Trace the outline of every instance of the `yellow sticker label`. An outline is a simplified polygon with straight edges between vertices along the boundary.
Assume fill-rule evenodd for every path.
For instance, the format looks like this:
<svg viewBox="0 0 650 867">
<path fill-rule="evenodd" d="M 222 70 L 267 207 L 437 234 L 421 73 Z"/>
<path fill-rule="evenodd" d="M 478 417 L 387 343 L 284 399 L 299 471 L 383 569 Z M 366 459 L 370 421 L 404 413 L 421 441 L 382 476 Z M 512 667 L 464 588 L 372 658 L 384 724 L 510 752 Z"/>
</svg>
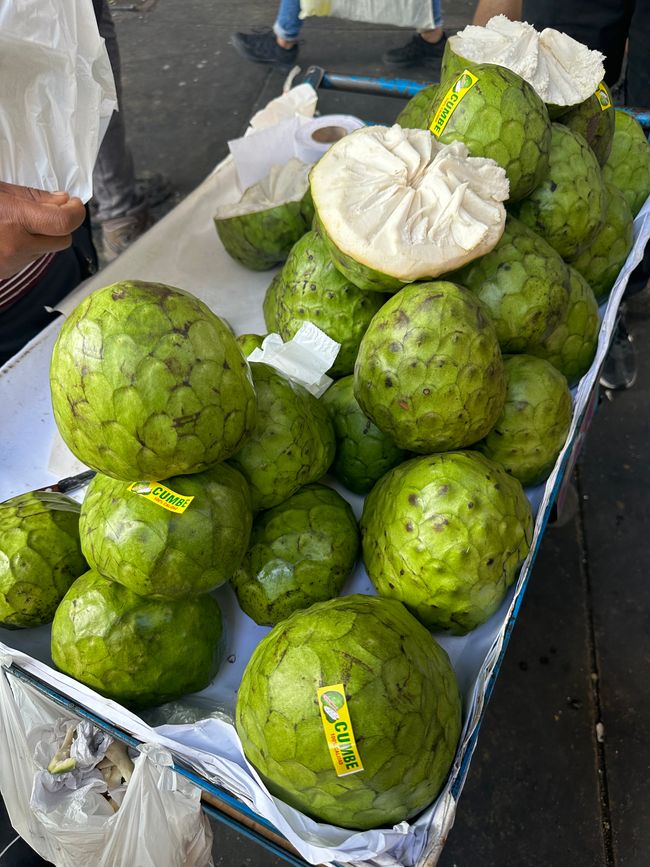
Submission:
<svg viewBox="0 0 650 867">
<path fill-rule="evenodd" d="M 611 100 L 604 82 L 601 82 L 596 89 L 595 94 L 598 100 L 600 105 L 601 111 L 612 108 L 612 102 Z"/>
<path fill-rule="evenodd" d="M 456 108 L 465 95 L 478 81 L 478 77 L 473 74 L 469 70 L 465 69 L 447 92 L 442 100 L 430 126 L 430 131 L 437 137 L 442 133 Z"/>
<path fill-rule="evenodd" d="M 341 777 L 363 771 L 363 767 L 356 744 L 350 718 L 343 684 L 336 684 L 331 686 L 322 687 L 318 689 L 317 693 L 321 718 L 333 765 L 337 775 Z"/>
<path fill-rule="evenodd" d="M 188 507 L 194 498 L 194 496 L 184 496 L 175 492 L 158 482 L 152 482 L 138 481 L 129 485 L 128 490 L 141 496 L 153 502 L 157 505 L 170 511 L 176 513 L 183 513 Z"/>
</svg>

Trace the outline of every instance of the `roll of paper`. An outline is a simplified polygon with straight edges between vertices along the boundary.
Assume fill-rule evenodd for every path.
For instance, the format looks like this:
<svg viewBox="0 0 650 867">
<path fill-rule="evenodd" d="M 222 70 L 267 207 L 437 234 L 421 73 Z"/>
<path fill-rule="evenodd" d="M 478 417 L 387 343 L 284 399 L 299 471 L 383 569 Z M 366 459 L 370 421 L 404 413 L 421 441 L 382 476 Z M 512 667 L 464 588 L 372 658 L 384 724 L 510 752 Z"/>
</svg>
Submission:
<svg viewBox="0 0 650 867">
<path fill-rule="evenodd" d="M 349 115 L 326 115 L 304 122 L 296 131 L 294 142 L 294 152 L 296 157 L 307 164 L 313 164 L 336 142 L 349 133 L 364 126 L 363 122 L 356 117 Z"/>
</svg>

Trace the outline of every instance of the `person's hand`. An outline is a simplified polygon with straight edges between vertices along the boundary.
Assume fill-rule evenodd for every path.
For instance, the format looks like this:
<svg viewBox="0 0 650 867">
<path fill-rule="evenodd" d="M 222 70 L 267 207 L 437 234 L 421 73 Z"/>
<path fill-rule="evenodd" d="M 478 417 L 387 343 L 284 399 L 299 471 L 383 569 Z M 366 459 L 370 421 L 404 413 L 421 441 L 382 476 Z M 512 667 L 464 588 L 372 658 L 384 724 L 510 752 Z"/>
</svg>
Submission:
<svg viewBox="0 0 650 867">
<path fill-rule="evenodd" d="M 38 189 L 14 185 L 0 181 L 0 279 L 11 277 L 27 265 L 44 254 L 64 250 L 71 245 L 71 232 L 80 226 L 85 216 L 85 207 L 79 198 L 71 198 L 67 192 L 49 193 Z"/>
</svg>

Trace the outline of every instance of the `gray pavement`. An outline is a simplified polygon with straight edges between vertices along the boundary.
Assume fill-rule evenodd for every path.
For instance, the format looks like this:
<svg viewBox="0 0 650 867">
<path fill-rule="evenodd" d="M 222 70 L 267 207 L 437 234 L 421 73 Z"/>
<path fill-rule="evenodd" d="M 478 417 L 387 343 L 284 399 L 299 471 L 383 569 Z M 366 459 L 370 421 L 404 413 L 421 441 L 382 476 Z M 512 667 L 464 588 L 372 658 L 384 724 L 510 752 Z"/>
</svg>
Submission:
<svg viewBox="0 0 650 867">
<path fill-rule="evenodd" d="M 645 529 L 649 508 L 650 466 L 644 456 L 649 434 L 650 358 L 641 351 L 650 329 L 642 303 L 630 324 L 640 350 L 641 370 L 635 388 L 601 404 L 578 469 L 579 510 L 567 526 L 547 532 L 485 719 L 453 829 L 440 862 L 442 867 L 646 867 L 650 861 L 650 693 L 645 682 L 650 663 L 650 593 L 647 580 L 650 534 Z M 228 44 L 231 31 L 269 23 L 275 4 L 229 0 L 157 0 L 145 11 L 115 11 L 124 72 L 125 114 L 137 168 L 165 172 L 174 183 L 175 197 L 166 208 L 193 189 L 227 152 L 227 140 L 242 134 L 252 113 L 281 91 L 283 75 L 275 70 L 245 63 Z M 381 52 L 409 36 L 407 31 L 324 19 L 305 24 L 300 65 L 319 64 L 336 71 L 381 74 Z M 215 824 L 214 864 L 226 867 L 277 867 L 284 863 L 241 835 Z M 322 96 L 321 111 L 348 111 L 376 121 L 391 121 L 401 106 L 400 101 L 328 94 Z M 453 31 L 470 21 L 472 2 L 443 3 L 447 28 Z M 436 81 L 435 70 L 410 71 L 411 78 Z M 38 863 L 23 855 L 15 864 Z M 120 0 L 114 6 L 140 5 Z"/>
</svg>

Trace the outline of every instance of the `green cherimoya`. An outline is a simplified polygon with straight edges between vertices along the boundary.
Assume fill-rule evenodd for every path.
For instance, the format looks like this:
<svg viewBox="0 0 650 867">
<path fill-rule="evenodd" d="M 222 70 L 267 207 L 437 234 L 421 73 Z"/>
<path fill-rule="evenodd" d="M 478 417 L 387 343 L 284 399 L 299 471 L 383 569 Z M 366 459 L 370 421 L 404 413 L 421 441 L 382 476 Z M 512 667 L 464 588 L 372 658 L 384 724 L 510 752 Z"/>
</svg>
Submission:
<svg viewBox="0 0 650 867">
<path fill-rule="evenodd" d="M 565 442 L 571 424 L 572 412 L 572 400 L 565 376 L 545 359 L 524 355 L 515 355 L 505 358 L 507 389 L 505 406 L 493 429 L 476 447 L 485 455 L 500 464 L 524 486 L 537 485 L 548 477 Z"/>
<path fill-rule="evenodd" d="M 52 659 L 59 669 L 109 698 L 132 707 L 145 707 L 169 701 L 206 687 L 216 674 L 222 660 L 222 620 L 218 602 L 208 595 L 163 600 L 144 597 L 90 570 L 74 582 L 59 605 L 52 626 Z"/>
<path fill-rule="evenodd" d="M 633 246 L 633 216 L 624 194 L 613 184 L 605 182 L 606 194 L 606 209 L 604 222 L 588 246 L 576 257 L 568 260 L 573 268 L 583 276 L 591 287 L 597 299 L 602 301 L 609 294 Z"/>
<path fill-rule="evenodd" d="M 509 214 L 502 238 L 492 251 L 451 276 L 472 290 L 485 306 L 494 324 L 501 349 L 505 352 L 525 352 L 545 339 L 557 326 L 566 313 L 568 302 L 568 274 L 566 266 L 559 254 L 538 235 Z"/>
<path fill-rule="evenodd" d="M 265 335 L 260 335 L 252 333 L 247 333 L 238 335 L 236 339 L 238 344 L 241 348 L 243 353 L 247 357 L 257 348 L 261 348 Z"/>
<path fill-rule="evenodd" d="M 141 595 L 157 597 L 174 597 L 207 592 L 229 580 L 245 554 L 252 524 L 252 513 L 247 483 L 239 472 L 226 464 L 219 464 L 195 475 L 171 477 L 165 486 L 182 499 L 193 498 L 184 511 L 174 512 L 163 506 L 170 501 L 167 491 L 156 484 L 140 483 L 135 485 L 98 474 L 90 483 L 83 504 L 80 523 L 82 548 L 90 567 Z M 149 496 L 161 495 L 165 498 L 154 502 Z"/>
<path fill-rule="evenodd" d="M 348 280 L 363 290 L 394 292 L 407 283 L 437 276 L 482 255 L 495 245 L 502 233 L 505 217 L 503 202 L 508 197 L 508 185 L 504 170 L 491 160 L 469 157 L 466 146 L 459 141 L 445 146 L 437 142 L 427 130 L 394 127 L 372 126 L 357 130 L 335 143 L 311 170 L 311 190 L 315 208 L 317 229 L 326 242 L 334 264 Z"/>
<path fill-rule="evenodd" d="M 441 76 L 443 80 L 448 74 L 461 73 L 466 66 L 473 70 L 473 64 L 496 64 L 507 68 L 519 75 L 530 84 L 545 103 L 552 118 L 563 115 L 569 108 L 582 102 L 592 95 L 604 76 L 603 55 L 555 29 L 547 28 L 540 32 L 527 22 L 511 21 L 502 14 L 489 19 L 485 27 L 470 25 L 448 39 L 443 58 Z"/>
<path fill-rule="evenodd" d="M 82 301 L 65 321 L 53 350 L 50 375 L 54 415 L 61 437 L 79 460 L 104 474 L 125 480 L 160 480 L 176 475 L 197 472 L 234 454 L 247 437 L 255 422 L 255 395 L 248 365 L 228 326 L 205 305 L 191 294 L 167 285 L 137 281 L 122 281 L 97 290 Z"/>
<path fill-rule="evenodd" d="M 361 343 L 354 374 L 355 396 L 363 412 L 402 449 L 426 453 L 469 446 L 486 435 L 500 414 L 505 397 L 505 379 L 501 354 L 495 329 L 483 305 L 470 290 L 450 282 L 436 281 L 408 286 L 386 303 L 373 319 Z"/>
<path fill-rule="evenodd" d="M 457 682 L 447 654 L 398 601 L 355 595 L 323 602 L 296 613 L 276 626 L 257 646 L 245 671 L 238 694 L 236 726 L 246 756 L 275 796 L 319 821 L 354 829 L 390 827 L 417 814 L 437 796 L 448 774 L 460 734 L 461 708 Z M 337 776 L 319 707 L 318 689 L 342 684 L 358 756 L 347 745 L 352 741 L 338 714 L 344 697 L 327 692 L 330 719 L 334 720 L 346 758 L 358 758 L 363 768 Z"/>
<path fill-rule="evenodd" d="M 58 493 L 36 491 L 17 496 L 0 504 L 0 625 L 7 627 L 34 627 L 50 622 L 60 601 L 70 586 L 88 568 L 80 549 L 79 522 L 80 505 L 70 498 Z"/>
<path fill-rule="evenodd" d="M 605 83 L 601 82 L 593 94 L 561 116 L 560 122 L 575 132 L 583 136 L 593 151 L 600 165 L 603 166 L 607 160 L 611 151 L 615 126 L 615 113 L 609 89 Z"/>
<path fill-rule="evenodd" d="M 433 103 L 428 120 L 428 126 L 435 138 L 444 145 L 458 140 L 463 142 L 472 156 L 490 158 L 504 168 L 509 182 L 509 201 L 519 201 L 535 189 L 547 173 L 551 131 L 548 113 L 542 101 L 531 86 L 517 74 L 504 67 L 488 64 L 477 64 L 457 75 L 452 75 L 441 82 L 437 101 Z"/>
<path fill-rule="evenodd" d="M 615 131 L 610 154 L 603 168 L 604 179 L 619 188 L 625 197 L 635 218 L 650 193 L 650 145 L 639 122 L 623 110 L 615 109 Z"/>
<path fill-rule="evenodd" d="M 606 194 L 601 169 L 595 156 L 582 136 L 556 122 L 552 127 L 551 147 L 549 157 L 549 171 L 543 181 L 528 198 L 513 207 L 513 213 L 523 222 L 539 234 L 564 258 L 574 257 L 589 245 L 602 225 L 605 216 Z"/>
<path fill-rule="evenodd" d="M 276 304 L 276 329 L 285 342 L 292 338 L 304 322 L 311 322 L 341 345 L 336 361 L 328 372 L 334 378 L 352 373 L 361 339 L 371 319 L 385 301 L 385 295 L 363 291 L 348 281 L 335 267 L 329 254 L 326 242 L 315 231 L 310 231 L 295 244 L 281 272 L 282 293 Z"/>
<path fill-rule="evenodd" d="M 600 323 L 598 311 L 598 303 L 589 285 L 575 269 L 568 265 L 569 279 L 569 300 L 566 313 L 554 331 L 539 344 L 529 350 L 531 354 L 547 360 L 563 374 L 570 385 L 574 385 L 589 369 L 596 353 Z"/>
<path fill-rule="evenodd" d="M 375 486 L 366 499 L 361 524 L 364 562 L 369 576 L 381 595 L 401 600 L 425 625 L 463 634 L 485 621 L 496 611 L 529 550 L 533 525 L 530 506 L 519 481 L 508 475 L 502 467 L 477 452 L 460 451 L 415 458 L 390 471 Z"/>
<path fill-rule="evenodd" d="M 250 487 L 253 510 L 268 509 L 284 501 L 304 485 L 318 480 L 328 469 L 334 458 L 335 444 L 333 429 L 325 407 L 302 386 L 266 364 L 255 362 L 251 365 L 258 401 L 257 422 L 250 438 L 239 452 L 229 462 L 244 475 Z"/>
<path fill-rule="evenodd" d="M 248 551 L 241 566 L 233 576 L 232 583 L 242 610 L 258 624 L 274 625 L 295 611 L 337 596 L 355 564 L 359 548 L 359 530 L 351 507 L 335 490 L 314 483 L 303 488 L 283 503 L 261 514 L 256 518 Z"/>
<path fill-rule="evenodd" d="M 277 333 L 278 327 L 278 314 L 284 289 L 283 290 L 282 272 L 278 272 L 273 279 L 267 288 L 263 302 L 263 313 L 266 326 L 269 332 Z"/>
<path fill-rule="evenodd" d="M 404 128 L 428 129 L 428 122 L 432 103 L 436 100 L 439 90 L 439 85 L 433 84 L 422 88 L 419 92 L 412 97 L 396 118 L 395 123 Z"/>
<path fill-rule="evenodd" d="M 380 478 L 390 469 L 403 461 L 406 457 L 407 453 L 395 445 L 391 438 L 383 432 L 364 415 L 354 395 L 354 376 L 347 376 L 331 385 L 321 399 L 329 411 L 336 439 L 336 455 L 330 471 L 344 486 L 355 493 L 362 494 L 367 493 Z"/>
<path fill-rule="evenodd" d="M 285 260 L 292 246 L 309 227 L 313 216 L 313 208 L 308 192 L 308 178 L 309 166 L 293 158 L 283 166 L 274 166 L 268 176 L 258 183 L 248 188 L 237 203 L 222 205 L 214 216 L 214 222 L 220 239 L 229 255 L 251 270 L 267 270 L 281 263 Z"/>
</svg>

